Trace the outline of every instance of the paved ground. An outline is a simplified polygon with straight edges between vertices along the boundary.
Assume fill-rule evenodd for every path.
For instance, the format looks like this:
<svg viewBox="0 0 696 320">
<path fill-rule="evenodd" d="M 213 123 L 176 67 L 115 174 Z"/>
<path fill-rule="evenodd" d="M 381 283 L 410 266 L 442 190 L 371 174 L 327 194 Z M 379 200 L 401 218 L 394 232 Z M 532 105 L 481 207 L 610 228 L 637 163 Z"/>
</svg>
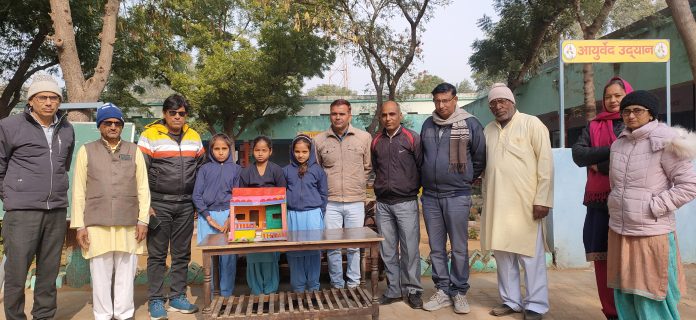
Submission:
<svg viewBox="0 0 696 320">
<path fill-rule="evenodd" d="M 544 319 L 572 320 L 577 319 L 603 319 L 597 297 L 593 270 L 554 270 L 549 272 L 550 294 L 551 309 Z M 471 289 L 468 295 L 472 310 L 471 314 L 464 316 L 454 314 L 451 309 L 445 309 L 434 312 L 410 309 L 405 303 L 401 302 L 380 308 L 381 319 L 393 320 L 416 319 L 435 319 L 439 320 L 456 319 L 496 319 L 488 314 L 489 309 L 499 304 L 497 290 L 495 274 L 476 273 L 471 276 Z M 91 294 L 88 287 L 79 290 L 66 288 L 60 289 L 58 295 L 58 311 L 56 319 L 91 319 Z M 136 319 L 148 319 L 146 300 L 146 286 L 137 286 L 136 291 Z M 683 319 L 696 319 L 696 298 L 692 295 L 684 296 L 679 307 Z M 690 288 L 696 288 L 696 265 L 685 268 Z M 199 305 L 202 305 L 201 286 L 193 286 L 188 296 Z M 201 313 L 194 315 L 170 314 L 170 320 L 201 319 Z M 432 281 L 424 276 L 423 281 L 425 288 L 426 297 L 433 293 Z M 32 292 L 27 289 L 27 313 L 31 311 Z M 519 313 L 497 319 L 523 319 Z M 0 319 L 5 319 L 1 313 Z M 383 281 L 380 285 L 385 286 Z"/>
<path fill-rule="evenodd" d="M 551 309 L 544 319 L 571 320 L 604 319 L 597 296 L 593 270 L 550 270 L 548 275 L 550 287 L 550 299 Z M 443 309 L 436 312 L 429 312 L 412 309 L 402 302 L 380 307 L 380 319 L 392 320 L 421 319 L 445 320 L 452 319 L 522 319 L 521 313 L 499 318 L 488 315 L 490 309 L 499 304 L 497 288 L 496 275 L 489 273 L 474 273 L 470 279 L 471 289 L 468 296 L 473 312 L 465 316 L 454 314 L 452 309 Z M 92 319 L 91 292 L 89 287 L 74 289 L 65 287 L 59 290 L 57 320 L 70 319 Z M 135 295 L 136 311 L 136 319 L 148 320 L 146 286 L 137 286 Z M 679 306 L 682 319 L 696 319 L 696 295 L 685 295 Z M 427 234 L 421 218 L 420 250 L 421 256 L 427 256 L 429 251 Z M 696 291 L 696 265 L 690 265 L 685 268 L 689 288 Z M 202 305 L 202 286 L 193 286 L 188 293 L 190 300 L 200 306 Z M 170 320 L 183 320 L 202 319 L 201 314 L 187 315 L 170 313 Z M 422 277 L 425 290 L 424 299 L 428 298 L 434 291 L 432 280 L 428 277 Z M 29 317 L 33 299 L 32 290 L 26 290 L 27 296 L 26 311 Z M 192 245 L 192 261 L 202 264 L 200 251 Z M 468 242 L 470 252 L 481 247 L 479 241 L 473 240 Z M 235 293 L 248 295 L 248 289 L 238 284 Z M 281 279 L 281 290 L 288 290 L 288 279 Z M 139 257 L 139 267 L 144 270 L 146 263 L 146 257 Z M 0 320 L 4 320 L 4 314 L 1 310 L 2 300 L 0 295 Z M 385 282 L 380 282 L 380 295 L 384 290 Z M 350 317 L 350 319 L 369 319 L 369 317 Z M 328 286 L 328 281 L 322 281 L 322 287 Z"/>
</svg>

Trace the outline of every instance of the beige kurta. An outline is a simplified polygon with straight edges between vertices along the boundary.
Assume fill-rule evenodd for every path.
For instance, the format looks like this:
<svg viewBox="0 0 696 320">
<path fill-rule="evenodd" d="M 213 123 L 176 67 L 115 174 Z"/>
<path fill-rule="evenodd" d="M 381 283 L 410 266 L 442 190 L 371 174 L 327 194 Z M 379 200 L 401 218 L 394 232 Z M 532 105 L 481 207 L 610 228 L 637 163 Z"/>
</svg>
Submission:
<svg viewBox="0 0 696 320">
<path fill-rule="evenodd" d="M 533 205 L 552 207 L 553 199 L 553 162 L 548 129 L 538 118 L 517 111 L 507 125 L 503 129 L 497 121 L 493 121 L 485 127 L 484 132 L 486 138 L 487 160 L 482 190 L 484 199 L 482 222 L 482 249 L 487 250 L 497 250 L 515 253 L 533 257 L 535 253 L 538 228 L 541 220 L 533 220 Z"/>
<path fill-rule="evenodd" d="M 88 226 L 87 230 L 90 243 L 88 250 L 82 250 L 83 258 L 88 259 L 101 255 L 108 252 L 115 251 L 137 254 L 145 254 L 146 239 L 138 243 L 136 239 L 136 226 Z M 83 145 L 78 151 L 74 168 L 71 222 L 71 228 L 81 228 L 85 227 L 84 223 L 86 186 L 88 161 L 86 149 Z M 150 196 L 146 166 L 143 155 L 139 148 L 136 148 L 135 162 L 136 166 L 136 183 L 138 191 L 139 210 L 138 223 L 146 225 L 149 221 Z"/>
</svg>

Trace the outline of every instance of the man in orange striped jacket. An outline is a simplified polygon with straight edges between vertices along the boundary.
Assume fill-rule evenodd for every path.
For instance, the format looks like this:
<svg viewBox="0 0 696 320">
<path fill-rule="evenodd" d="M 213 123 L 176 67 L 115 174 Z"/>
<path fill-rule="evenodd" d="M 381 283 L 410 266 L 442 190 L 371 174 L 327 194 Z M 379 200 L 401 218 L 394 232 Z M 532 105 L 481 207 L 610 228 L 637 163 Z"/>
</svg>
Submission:
<svg viewBox="0 0 696 320">
<path fill-rule="evenodd" d="M 147 242 L 148 257 L 147 270 L 149 285 L 149 309 L 151 320 L 166 319 L 167 315 L 164 305 L 169 300 L 169 310 L 184 313 L 194 313 L 199 310 L 195 305 L 190 303 L 186 297 L 186 282 L 191 253 L 190 249 L 193 230 L 194 210 L 192 198 L 196 172 L 205 160 L 205 152 L 199 134 L 187 125 L 186 121 L 189 111 L 189 104 L 183 96 L 175 94 L 165 100 L 163 106 L 163 118 L 147 126 L 140 138 L 138 144 L 144 156 L 148 171 L 148 177 L 151 194 L 150 216 L 154 215 L 159 222 L 158 227 L 151 217 L 151 229 L 148 233 Z M 164 291 L 164 277 L 166 269 L 167 250 L 171 250 L 171 268 L 170 273 L 171 283 L 168 298 Z"/>
</svg>

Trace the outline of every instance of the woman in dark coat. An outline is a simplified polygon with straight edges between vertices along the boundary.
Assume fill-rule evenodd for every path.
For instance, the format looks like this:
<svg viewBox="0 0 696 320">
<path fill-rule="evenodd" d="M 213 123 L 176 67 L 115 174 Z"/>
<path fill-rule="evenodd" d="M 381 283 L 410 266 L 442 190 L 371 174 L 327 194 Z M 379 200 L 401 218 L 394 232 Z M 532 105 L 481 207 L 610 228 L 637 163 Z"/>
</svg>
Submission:
<svg viewBox="0 0 696 320">
<path fill-rule="evenodd" d="M 609 176 L 609 168 L 610 146 L 625 127 L 620 115 L 620 103 L 624 96 L 633 91 L 631 85 L 620 77 L 613 77 L 604 88 L 602 104 L 603 109 L 583 130 L 579 139 L 572 147 L 572 156 L 575 163 L 581 167 L 587 167 L 587 181 L 583 203 L 588 208 L 583 230 L 583 239 L 587 261 L 594 262 L 595 272 L 598 292 L 604 315 L 609 319 L 617 319 L 617 313 L 614 301 L 613 290 L 607 287 L 607 247 L 609 215 L 607 205 L 607 198 L 610 191 Z"/>
</svg>

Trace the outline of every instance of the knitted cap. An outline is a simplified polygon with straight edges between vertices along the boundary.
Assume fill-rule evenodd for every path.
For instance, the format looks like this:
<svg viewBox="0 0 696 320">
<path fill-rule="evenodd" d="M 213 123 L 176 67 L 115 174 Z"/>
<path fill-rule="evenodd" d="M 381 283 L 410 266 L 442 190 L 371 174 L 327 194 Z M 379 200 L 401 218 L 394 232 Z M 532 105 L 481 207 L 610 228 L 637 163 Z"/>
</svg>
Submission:
<svg viewBox="0 0 696 320">
<path fill-rule="evenodd" d="M 56 94 L 63 100 L 62 92 L 59 87 L 57 82 L 51 75 L 44 74 L 34 76 L 33 80 L 31 84 L 28 89 L 28 99 L 31 99 L 36 94 L 40 92 L 51 92 Z"/>
<path fill-rule="evenodd" d="M 650 114 L 655 118 L 657 118 L 659 105 L 660 102 L 657 96 L 647 91 L 643 90 L 638 90 L 632 92 L 625 96 L 621 102 L 620 106 L 620 110 L 623 111 L 627 106 L 637 105 L 642 106 L 649 110 Z"/>
<path fill-rule="evenodd" d="M 515 103 L 514 95 L 510 89 L 503 83 L 496 83 L 492 85 L 492 86 L 488 94 L 488 101 L 489 103 L 493 100 L 500 98 L 503 98 Z"/>
<path fill-rule="evenodd" d="M 121 110 L 115 105 L 111 103 L 106 103 L 97 109 L 96 120 L 96 124 L 98 128 L 103 120 L 107 120 L 105 119 L 115 118 L 124 123 L 123 115 Z"/>
</svg>

